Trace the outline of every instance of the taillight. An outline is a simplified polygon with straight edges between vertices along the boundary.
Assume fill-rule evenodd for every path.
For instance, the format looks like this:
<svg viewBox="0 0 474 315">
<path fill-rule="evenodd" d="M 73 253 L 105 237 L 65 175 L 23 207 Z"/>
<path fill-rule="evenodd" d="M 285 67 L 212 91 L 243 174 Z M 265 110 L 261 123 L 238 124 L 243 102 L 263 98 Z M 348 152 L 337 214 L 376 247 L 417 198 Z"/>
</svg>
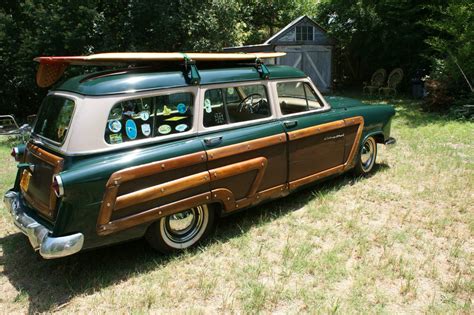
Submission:
<svg viewBox="0 0 474 315">
<path fill-rule="evenodd" d="M 64 194 L 64 190 L 62 181 L 60 176 L 58 175 L 56 175 L 53 177 L 52 188 L 58 198 L 63 196 Z"/>
<path fill-rule="evenodd" d="M 15 159 L 16 162 L 19 162 L 20 160 L 20 156 L 18 147 L 13 147 L 11 152 L 11 156 Z"/>
</svg>

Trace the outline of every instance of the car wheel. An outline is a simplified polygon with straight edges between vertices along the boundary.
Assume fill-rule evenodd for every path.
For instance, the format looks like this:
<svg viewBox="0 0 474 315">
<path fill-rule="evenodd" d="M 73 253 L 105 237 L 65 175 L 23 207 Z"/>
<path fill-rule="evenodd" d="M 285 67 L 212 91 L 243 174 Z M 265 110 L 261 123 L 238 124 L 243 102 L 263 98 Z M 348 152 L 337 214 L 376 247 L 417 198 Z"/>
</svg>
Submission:
<svg viewBox="0 0 474 315">
<path fill-rule="evenodd" d="M 186 249 L 191 247 L 196 244 L 208 234 L 212 228 L 214 223 L 214 211 L 205 204 L 188 209 L 181 212 L 164 217 L 151 225 L 147 231 L 146 238 L 150 245 L 155 249 L 163 253 L 168 253 Z"/>
<path fill-rule="evenodd" d="M 354 170 L 355 174 L 359 176 L 363 176 L 368 174 L 372 171 L 375 164 L 376 159 L 377 155 L 377 143 L 373 137 L 368 137 L 364 142 L 361 148 L 358 156 L 358 160 Z"/>
</svg>

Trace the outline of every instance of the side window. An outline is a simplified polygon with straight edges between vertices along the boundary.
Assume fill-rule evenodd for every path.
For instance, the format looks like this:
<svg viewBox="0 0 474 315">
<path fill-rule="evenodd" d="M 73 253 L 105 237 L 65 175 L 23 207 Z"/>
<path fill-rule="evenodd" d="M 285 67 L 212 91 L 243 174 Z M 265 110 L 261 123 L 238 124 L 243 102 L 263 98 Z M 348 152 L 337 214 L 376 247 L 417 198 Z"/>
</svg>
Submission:
<svg viewBox="0 0 474 315">
<path fill-rule="evenodd" d="M 176 93 L 174 94 L 128 100 L 120 102 L 113 106 L 110 112 L 105 130 L 105 139 L 107 143 L 113 144 L 176 133 L 187 131 L 192 128 L 193 104 L 193 95 L 190 93 Z"/>
<path fill-rule="evenodd" d="M 322 107 L 322 104 L 316 94 L 313 90 L 310 85 L 304 82 L 287 82 L 283 83 L 278 83 L 277 88 L 278 98 L 282 114 L 285 115 L 307 111 L 317 109 Z"/>
<path fill-rule="evenodd" d="M 248 121 L 265 118 L 271 116 L 271 113 L 266 90 L 263 85 L 252 85 L 248 86 L 241 86 L 213 89 L 207 90 L 204 97 L 203 112 L 203 122 L 205 127 L 210 127 L 239 122 Z"/>
</svg>

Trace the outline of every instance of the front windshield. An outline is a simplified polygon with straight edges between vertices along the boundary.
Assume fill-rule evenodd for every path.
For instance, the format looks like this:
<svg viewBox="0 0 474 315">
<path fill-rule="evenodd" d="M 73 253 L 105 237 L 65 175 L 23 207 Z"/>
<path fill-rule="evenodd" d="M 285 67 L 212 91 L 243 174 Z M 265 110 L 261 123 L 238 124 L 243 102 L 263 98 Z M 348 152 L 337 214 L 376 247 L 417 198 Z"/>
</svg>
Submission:
<svg viewBox="0 0 474 315">
<path fill-rule="evenodd" d="M 34 129 L 34 133 L 59 144 L 63 143 L 67 133 L 73 113 L 75 104 L 73 100 L 63 97 L 54 95 L 50 95 L 45 98 L 40 108 Z"/>
</svg>

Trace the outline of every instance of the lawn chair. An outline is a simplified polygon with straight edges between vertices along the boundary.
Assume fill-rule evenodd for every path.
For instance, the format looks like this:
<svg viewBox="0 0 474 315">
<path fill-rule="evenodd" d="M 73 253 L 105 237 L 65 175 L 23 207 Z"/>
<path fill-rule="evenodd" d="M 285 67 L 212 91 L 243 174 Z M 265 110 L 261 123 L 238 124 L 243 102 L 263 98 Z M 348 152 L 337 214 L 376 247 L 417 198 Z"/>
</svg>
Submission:
<svg viewBox="0 0 474 315">
<path fill-rule="evenodd" d="M 363 93 L 366 94 L 372 95 L 375 91 L 378 91 L 380 87 L 381 88 L 385 81 L 386 75 L 386 70 L 381 68 L 374 72 L 371 78 L 370 86 L 369 84 L 368 86 L 366 82 L 364 82 Z"/>
<path fill-rule="evenodd" d="M 380 95 L 382 91 L 386 97 L 387 96 L 390 95 L 393 91 L 393 95 L 394 97 L 397 93 L 396 89 L 399 83 L 402 81 L 403 77 L 403 71 L 401 68 L 397 68 L 393 70 L 392 70 L 388 77 L 387 82 L 387 86 L 385 87 L 380 87 L 379 89 L 379 93 Z"/>
<path fill-rule="evenodd" d="M 0 115 L 0 135 L 12 135 L 19 134 L 20 130 L 19 126 L 16 121 L 12 115 Z"/>
</svg>

